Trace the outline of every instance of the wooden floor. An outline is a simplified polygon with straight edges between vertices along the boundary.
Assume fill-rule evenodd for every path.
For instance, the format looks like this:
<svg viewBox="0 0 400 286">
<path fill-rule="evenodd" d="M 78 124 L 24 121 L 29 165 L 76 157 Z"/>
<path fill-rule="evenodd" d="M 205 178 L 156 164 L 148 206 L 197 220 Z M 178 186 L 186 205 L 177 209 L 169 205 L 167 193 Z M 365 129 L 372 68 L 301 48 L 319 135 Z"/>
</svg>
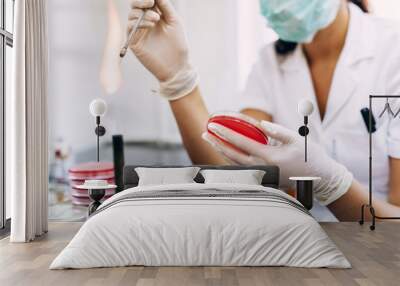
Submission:
<svg viewBox="0 0 400 286">
<path fill-rule="evenodd" d="M 324 228 L 352 263 L 354 269 L 348 270 L 307 269 L 281 268 L 256 268 L 248 267 L 240 268 L 226 267 L 222 268 L 206 267 L 172 268 L 150 268 L 138 267 L 107 269 L 57 271 L 48 270 L 49 264 L 79 229 L 81 223 L 50 223 L 50 233 L 39 240 L 29 244 L 9 244 L 8 239 L 0 241 L 0 286 L 35 285 L 69 286 L 82 285 L 132 285 L 143 286 L 164 285 L 168 286 L 191 285 L 225 285 L 229 286 L 294 285 L 382 285 L 387 286 L 400 284 L 400 224 L 394 223 L 385 223 L 379 224 L 375 232 L 370 232 L 368 226 L 362 227 L 355 223 L 337 223 L 323 224 Z"/>
</svg>

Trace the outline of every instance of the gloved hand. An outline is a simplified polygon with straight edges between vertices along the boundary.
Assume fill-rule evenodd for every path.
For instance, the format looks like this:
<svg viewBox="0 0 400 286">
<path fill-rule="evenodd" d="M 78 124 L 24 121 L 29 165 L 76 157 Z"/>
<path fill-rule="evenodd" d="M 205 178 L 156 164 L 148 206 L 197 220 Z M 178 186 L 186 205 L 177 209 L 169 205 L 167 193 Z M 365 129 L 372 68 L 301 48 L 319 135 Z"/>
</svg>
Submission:
<svg viewBox="0 0 400 286">
<path fill-rule="evenodd" d="M 133 39 L 130 44 L 131 49 L 139 60 L 160 82 L 160 94 L 169 100 L 176 100 L 185 96 L 195 89 L 198 84 L 198 74 L 191 65 L 189 59 L 188 45 L 181 21 L 169 0 L 133 0 L 131 5 L 132 9 L 129 15 L 128 35 L 140 15 L 145 11 L 145 16 L 136 35 Z"/>
<path fill-rule="evenodd" d="M 304 162 L 304 138 L 299 135 L 295 132 L 273 123 L 263 121 L 258 126 L 267 136 L 276 143 L 272 145 L 263 145 L 231 130 L 221 125 L 212 123 L 208 126 L 211 131 L 243 152 L 234 149 L 208 133 L 203 133 L 203 138 L 213 146 L 220 153 L 233 163 L 243 165 L 258 165 L 262 164 L 275 165 L 279 166 L 281 170 L 281 184 L 284 186 L 290 186 L 289 177 L 296 176 L 317 177 L 321 177 L 321 180 L 315 182 L 314 194 L 316 199 L 323 205 L 328 205 L 335 201 L 345 194 L 349 189 L 353 180 L 353 176 L 346 168 L 329 157 L 322 148 L 313 142 L 309 142 L 309 158 L 308 163 Z"/>
</svg>

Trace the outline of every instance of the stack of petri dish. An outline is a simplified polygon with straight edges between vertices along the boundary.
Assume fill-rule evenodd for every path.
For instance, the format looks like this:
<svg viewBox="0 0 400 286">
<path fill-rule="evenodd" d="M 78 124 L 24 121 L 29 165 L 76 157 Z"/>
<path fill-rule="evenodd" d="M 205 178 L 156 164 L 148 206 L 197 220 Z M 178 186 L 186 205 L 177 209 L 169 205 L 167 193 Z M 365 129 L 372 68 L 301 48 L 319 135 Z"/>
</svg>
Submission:
<svg viewBox="0 0 400 286">
<path fill-rule="evenodd" d="M 106 180 L 110 184 L 115 184 L 114 168 L 113 163 L 107 162 L 92 162 L 80 164 L 69 169 L 69 176 L 71 191 L 71 200 L 74 205 L 87 206 L 91 203 L 87 190 L 81 190 L 76 187 L 84 184 L 86 180 Z M 115 194 L 115 189 L 107 189 L 106 194 L 104 200 L 109 198 Z"/>
</svg>

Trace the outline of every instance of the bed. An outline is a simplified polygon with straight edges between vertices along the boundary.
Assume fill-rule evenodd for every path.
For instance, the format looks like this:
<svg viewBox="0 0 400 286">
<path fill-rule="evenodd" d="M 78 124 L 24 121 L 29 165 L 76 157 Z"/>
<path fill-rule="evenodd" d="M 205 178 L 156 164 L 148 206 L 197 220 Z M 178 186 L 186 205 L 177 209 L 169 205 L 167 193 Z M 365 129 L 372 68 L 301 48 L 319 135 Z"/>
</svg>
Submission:
<svg viewBox="0 0 400 286">
<path fill-rule="evenodd" d="M 138 186 L 139 177 L 136 171 L 137 166 L 128 166 L 123 169 L 125 190 L 104 202 L 99 208 L 87 221 L 69 244 L 52 263 L 49 269 L 77 269 L 107 267 L 140 266 L 278 266 L 320 268 L 351 268 L 350 264 L 343 254 L 330 239 L 302 204 L 278 189 L 279 185 L 279 169 L 273 166 L 227 167 L 198 166 L 203 169 L 244 170 L 256 169 L 265 171 L 261 185 L 227 184 L 205 184 L 203 176 L 198 173 L 194 183 L 145 186 Z"/>
</svg>

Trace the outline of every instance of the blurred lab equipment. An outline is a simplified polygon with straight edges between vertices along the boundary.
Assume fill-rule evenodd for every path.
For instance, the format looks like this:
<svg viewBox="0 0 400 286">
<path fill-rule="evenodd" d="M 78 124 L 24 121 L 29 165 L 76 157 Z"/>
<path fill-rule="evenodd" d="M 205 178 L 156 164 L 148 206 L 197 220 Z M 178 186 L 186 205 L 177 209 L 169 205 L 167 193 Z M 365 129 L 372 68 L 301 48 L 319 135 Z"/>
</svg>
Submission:
<svg viewBox="0 0 400 286">
<path fill-rule="evenodd" d="M 68 160 L 70 156 L 70 147 L 61 137 L 56 140 L 52 149 L 53 157 L 50 163 L 49 168 L 49 205 L 53 205 L 64 202 L 69 200 L 69 192 L 68 183 L 67 166 Z"/>
<path fill-rule="evenodd" d="M 377 130 L 376 124 L 376 120 L 372 112 L 369 108 L 363 108 L 361 111 L 362 117 L 367 129 L 367 132 L 370 132 L 375 133 Z M 370 123 L 370 119 L 371 117 L 371 121 Z"/>
<path fill-rule="evenodd" d="M 123 169 L 125 165 L 124 144 L 124 140 L 122 135 L 114 135 L 112 138 L 113 156 L 114 166 L 115 182 L 117 186 L 116 193 L 122 192 L 124 190 L 123 175 Z"/>
<path fill-rule="evenodd" d="M 66 184 L 67 182 L 67 175 L 66 164 L 69 157 L 70 152 L 70 148 L 69 147 L 64 141 L 62 138 L 58 138 L 55 143 L 54 146 L 53 152 L 54 160 L 50 165 L 50 183 L 59 184 Z"/>
</svg>

